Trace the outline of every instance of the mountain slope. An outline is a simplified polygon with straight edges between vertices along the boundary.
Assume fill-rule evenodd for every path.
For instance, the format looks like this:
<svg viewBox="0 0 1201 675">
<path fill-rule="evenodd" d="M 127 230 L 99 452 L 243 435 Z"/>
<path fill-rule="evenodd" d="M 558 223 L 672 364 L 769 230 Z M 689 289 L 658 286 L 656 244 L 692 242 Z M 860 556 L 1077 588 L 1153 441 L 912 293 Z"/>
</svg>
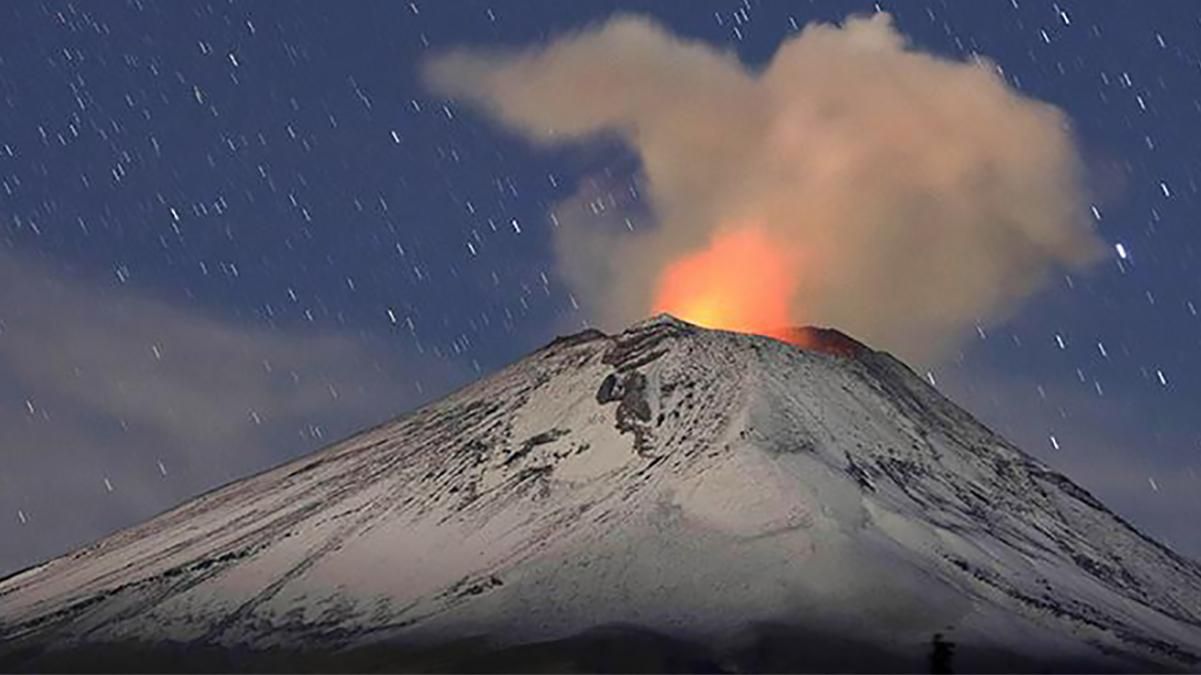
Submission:
<svg viewBox="0 0 1201 675">
<path fill-rule="evenodd" d="M 277 667 L 466 669 L 474 663 L 602 669 L 617 646 L 648 669 L 924 670 L 935 632 L 955 643 L 958 669 L 1152 670 L 1201 668 L 1201 567 L 1138 533 L 1081 488 L 993 434 L 898 362 L 834 332 L 814 332 L 805 350 L 767 338 L 702 329 L 662 316 L 613 337 L 592 330 L 556 341 L 529 357 L 430 406 L 286 465 L 218 489 L 129 530 L 0 581 L 0 666 L 19 669 L 47 664 L 86 669 L 105 662 L 176 670 L 182 658 L 207 670 Z"/>
</svg>

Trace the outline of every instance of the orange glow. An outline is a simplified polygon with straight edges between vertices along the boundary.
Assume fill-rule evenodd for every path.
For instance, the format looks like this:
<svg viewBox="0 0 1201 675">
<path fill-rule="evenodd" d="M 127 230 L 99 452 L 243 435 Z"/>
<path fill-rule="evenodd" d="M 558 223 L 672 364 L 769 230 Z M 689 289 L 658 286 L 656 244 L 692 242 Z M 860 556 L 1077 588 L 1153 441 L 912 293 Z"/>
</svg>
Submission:
<svg viewBox="0 0 1201 675">
<path fill-rule="evenodd" d="M 787 327 L 793 324 L 789 309 L 799 282 L 799 266 L 759 227 L 751 226 L 718 233 L 706 248 L 685 256 L 668 265 L 659 278 L 654 299 L 654 312 L 666 312 L 686 321 L 706 327 L 767 335 L 794 342 Z"/>
</svg>

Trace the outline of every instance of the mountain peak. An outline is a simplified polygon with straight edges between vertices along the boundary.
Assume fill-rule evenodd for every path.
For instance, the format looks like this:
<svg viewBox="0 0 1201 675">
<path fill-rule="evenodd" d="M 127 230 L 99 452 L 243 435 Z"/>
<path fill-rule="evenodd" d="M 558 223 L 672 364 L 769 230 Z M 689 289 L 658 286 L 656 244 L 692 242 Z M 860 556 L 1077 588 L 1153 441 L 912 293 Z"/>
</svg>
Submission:
<svg viewBox="0 0 1201 675">
<path fill-rule="evenodd" d="M 686 327 L 699 328 L 701 327 L 681 319 L 669 313 L 663 312 L 654 315 L 631 324 L 626 330 L 629 331 L 658 326 L 665 326 Z"/>
<path fill-rule="evenodd" d="M 805 325 L 782 328 L 762 334 L 752 332 L 744 333 L 750 335 L 758 335 L 787 342 L 803 350 L 848 358 L 852 358 L 872 350 L 861 342 L 834 328 Z M 689 331 L 727 330 L 710 328 L 691 323 L 668 313 L 660 313 L 634 323 L 619 334 L 636 333 L 661 327 Z M 561 337 L 559 340 L 571 339 L 575 340 L 588 336 L 594 337 L 607 335 L 595 329 L 588 329 L 574 335 Z M 743 331 L 729 331 L 738 333 Z"/>
<path fill-rule="evenodd" d="M 323 670 L 491 670 L 507 654 L 515 670 L 565 662 L 589 671 L 686 669 L 924 671 L 934 634 L 955 643 L 955 668 L 962 671 L 1156 670 L 1201 668 L 1201 567 L 1144 536 L 1080 487 L 997 436 L 899 362 L 829 328 L 801 328 L 801 349 L 763 336 L 704 329 L 662 314 L 611 336 L 594 329 L 570 336 L 419 410 L 274 469 L 223 487 L 85 548 L 0 580 L 0 670 L 159 669 L 221 670 L 245 661 L 267 670 L 295 670 L 318 654 L 370 654 L 375 661 L 319 661 Z M 647 652 L 662 660 L 615 666 L 604 655 Z"/>
</svg>

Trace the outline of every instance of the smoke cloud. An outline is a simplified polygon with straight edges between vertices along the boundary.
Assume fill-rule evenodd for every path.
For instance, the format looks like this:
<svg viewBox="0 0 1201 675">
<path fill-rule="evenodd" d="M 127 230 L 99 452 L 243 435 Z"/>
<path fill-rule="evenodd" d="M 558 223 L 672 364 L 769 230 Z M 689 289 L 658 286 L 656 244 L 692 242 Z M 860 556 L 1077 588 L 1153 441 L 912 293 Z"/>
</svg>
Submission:
<svg viewBox="0 0 1201 675">
<path fill-rule="evenodd" d="M 1102 247 L 1087 218 L 1078 154 L 1064 113 L 1009 88 L 995 66 L 983 59 L 963 62 L 913 50 L 885 12 L 832 24 L 811 24 L 785 42 L 762 70 L 747 68 L 733 53 L 674 36 L 647 18 L 626 15 L 529 51 L 460 50 L 448 52 L 426 63 L 425 80 L 441 95 L 472 103 L 537 144 L 561 144 L 615 135 L 635 150 L 641 160 L 642 198 L 654 225 L 631 230 L 621 224 L 629 214 L 619 201 L 600 199 L 590 186 L 554 208 L 559 271 L 604 326 L 620 326 L 660 309 L 711 325 L 768 332 L 783 307 L 789 323 L 830 325 L 910 359 L 929 361 L 953 346 L 974 324 L 1001 321 L 1057 267 L 1084 268 L 1099 257 Z"/>
</svg>

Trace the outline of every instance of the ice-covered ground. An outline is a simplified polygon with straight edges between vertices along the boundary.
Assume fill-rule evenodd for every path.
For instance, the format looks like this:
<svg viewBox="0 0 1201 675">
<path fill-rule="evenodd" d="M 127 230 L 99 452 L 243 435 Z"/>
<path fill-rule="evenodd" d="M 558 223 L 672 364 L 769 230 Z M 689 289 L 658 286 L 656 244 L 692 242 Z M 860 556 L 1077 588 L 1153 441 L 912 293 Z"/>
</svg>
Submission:
<svg viewBox="0 0 1201 675">
<path fill-rule="evenodd" d="M 702 329 L 660 316 L 612 337 L 593 331 L 560 339 L 529 357 L 428 407 L 288 464 L 210 492 L 146 523 L 0 581 L 0 664 L 95 644 L 149 643 L 316 650 L 354 649 L 376 644 L 430 645 L 477 634 L 508 645 L 564 639 L 604 625 L 635 626 L 720 649 L 757 626 L 786 626 L 800 635 L 841 635 L 921 664 L 934 632 L 945 634 L 969 663 L 1015 653 L 1036 663 L 1083 664 L 1090 668 L 1201 669 L 1201 567 L 1138 533 L 1078 486 L 994 435 L 896 360 L 830 333 L 807 351 L 767 338 Z M 821 648 L 800 640 L 797 650 Z"/>
</svg>

